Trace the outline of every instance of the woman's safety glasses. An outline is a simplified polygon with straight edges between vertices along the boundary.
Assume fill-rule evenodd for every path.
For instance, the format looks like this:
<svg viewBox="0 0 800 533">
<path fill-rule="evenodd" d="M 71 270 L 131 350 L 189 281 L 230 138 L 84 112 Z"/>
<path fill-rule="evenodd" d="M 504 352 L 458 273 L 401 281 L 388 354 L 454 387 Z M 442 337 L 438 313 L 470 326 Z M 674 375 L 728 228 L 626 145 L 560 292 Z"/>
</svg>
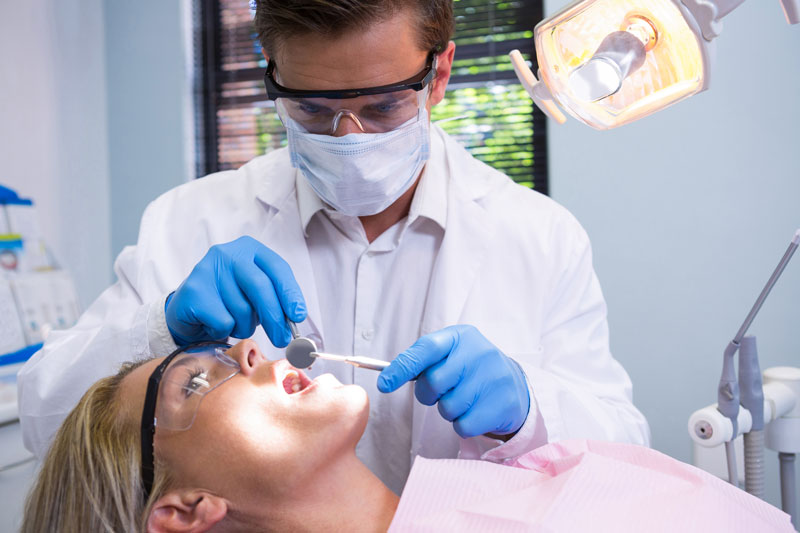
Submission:
<svg viewBox="0 0 800 533">
<path fill-rule="evenodd" d="M 314 134 L 334 134 L 343 119 L 351 120 L 364 133 L 384 133 L 395 129 L 419 116 L 419 110 L 425 106 L 428 92 L 427 88 L 435 77 L 437 61 L 436 53 L 432 51 L 428 56 L 425 68 L 413 77 L 395 84 L 368 88 L 318 91 L 289 89 L 279 84 L 275 77 L 275 62 L 270 60 L 265 75 L 265 84 L 268 98 L 276 102 L 276 108 L 282 121 L 287 128 L 298 128 L 302 131 Z"/>
<path fill-rule="evenodd" d="M 142 479 L 145 502 L 149 496 L 154 478 L 154 456 L 153 441 L 156 428 L 177 431 L 188 430 L 193 423 L 202 399 L 213 390 L 240 372 L 240 365 L 225 352 L 232 347 L 226 343 L 209 342 L 191 345 L 177 350 L 165 358 L 149 377 L 141 423 Z"/>
</svg>

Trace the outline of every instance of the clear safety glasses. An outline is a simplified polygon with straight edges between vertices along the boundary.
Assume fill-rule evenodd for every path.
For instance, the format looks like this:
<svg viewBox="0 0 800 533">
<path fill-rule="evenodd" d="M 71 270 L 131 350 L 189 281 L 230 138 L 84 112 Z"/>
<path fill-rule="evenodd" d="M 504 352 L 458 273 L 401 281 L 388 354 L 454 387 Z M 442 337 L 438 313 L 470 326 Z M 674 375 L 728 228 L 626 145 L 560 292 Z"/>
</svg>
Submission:
<svg viewBox="0 0 800 533">
<path fill-rule="evenodd" d="M 156 427 L 176 431 L 188 430 L 194 421 L 201 401 L 207 394 L 240 372 L 240 365 L 224 352 L 232 347 L 226 343 L 209 342 L 194 344 L 177 350 L 165 358 L 149 377 L 141 423 L 142 475 L 144 496 L 146 501 L 152 488 L 154 463 L 153 439 Z"/>
<path fill-rule="evenodd" d="M 437 61 L 436 52 L 430 52 L 424 69 L 413 77 L 395 84 L 369 88 L 324 91 L 294 90 L 282 86 L 275 80 L 275 64 L 271 59 L 264 77 L 268 98 L 275 101 L 279 116 L 287 128 L 297 128 L 309 133 L 331 135 L 335 133 L 342 120 L 351 120 L 363 133 L 384 133 L 393 130 L 415 118 L 426 104 L 429 85 L 435 76 Z"/>
</svg>

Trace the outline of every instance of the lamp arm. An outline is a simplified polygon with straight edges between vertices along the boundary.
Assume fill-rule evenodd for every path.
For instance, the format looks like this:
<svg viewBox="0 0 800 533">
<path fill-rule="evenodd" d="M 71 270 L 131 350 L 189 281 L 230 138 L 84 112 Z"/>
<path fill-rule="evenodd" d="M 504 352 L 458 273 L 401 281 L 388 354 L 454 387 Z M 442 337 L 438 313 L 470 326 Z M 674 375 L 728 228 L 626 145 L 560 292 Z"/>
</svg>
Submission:
<svg viewBox="0 0 800 533">
<path fill-rule="evenodd" d="M 698 24 L 705 40 L 711 41 L 721 33 L 723 28 L 721 20 L 746 0 L 679 0 L 693 16 Z M 788 23 L 793 24 L 800 23 L 800 0 L 780 0 Z"/>
</svg>

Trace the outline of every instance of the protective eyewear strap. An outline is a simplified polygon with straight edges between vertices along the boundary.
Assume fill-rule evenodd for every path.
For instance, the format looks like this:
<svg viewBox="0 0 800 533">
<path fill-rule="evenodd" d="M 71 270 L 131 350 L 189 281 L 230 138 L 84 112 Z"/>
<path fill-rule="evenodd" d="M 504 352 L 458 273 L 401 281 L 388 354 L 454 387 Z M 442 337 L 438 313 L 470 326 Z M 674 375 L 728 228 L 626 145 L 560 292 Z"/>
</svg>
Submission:
<svg viewBox="0 0 800 533">
<path fill-rule="evenodd" d="M 150 496 L 154 481 L 154 436 L 156 424 L 155 416 L 159 386 L 165 370 L 174 359 L 181 354 L 192 350 L 201 349 L 205 347 L 224 348 L 228 349 L 232 347 L 226 343 L 214 342 L 202 342 L 180 347 L 167 356 L 162 362 L 151 374 L 148 381 L 140 428 L 141 460 L 141 469 L 143 500 L 145 505 Z"/>
</svg>

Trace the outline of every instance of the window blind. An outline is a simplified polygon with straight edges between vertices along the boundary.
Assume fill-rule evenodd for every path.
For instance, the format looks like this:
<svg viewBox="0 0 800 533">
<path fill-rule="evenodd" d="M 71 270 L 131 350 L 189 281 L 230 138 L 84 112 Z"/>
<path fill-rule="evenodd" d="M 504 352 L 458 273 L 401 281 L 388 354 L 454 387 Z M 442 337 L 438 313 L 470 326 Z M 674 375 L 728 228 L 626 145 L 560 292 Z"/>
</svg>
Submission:
<svg viewBox="0 0 800 533">
<path fill-rule="evenodd" d="M 507 54 L 514 48 L 520 49 L 524 57 L 535 62 L 533 28 L 542 15 L 542 0 L 455 0 L 456 31 L 454 37 L 456 52 L 450 81 L 444 100 L 433 108 L 431 118 L 479 159 L 505 173 L 518 182 L 547 193 L 546 121 L 517 80 Z M 198 131 L 198 175 L 239 167 L 252 158 L 286 145 L 286 135 L 272 103 L 266 99 L 262 78 L 266 65 L 252 23 L 253 16 L 247 0 L 200 0 L 196 21 L 200 25 L 197 64 L 202 76 L 199 98 Z"/>
</svg>

